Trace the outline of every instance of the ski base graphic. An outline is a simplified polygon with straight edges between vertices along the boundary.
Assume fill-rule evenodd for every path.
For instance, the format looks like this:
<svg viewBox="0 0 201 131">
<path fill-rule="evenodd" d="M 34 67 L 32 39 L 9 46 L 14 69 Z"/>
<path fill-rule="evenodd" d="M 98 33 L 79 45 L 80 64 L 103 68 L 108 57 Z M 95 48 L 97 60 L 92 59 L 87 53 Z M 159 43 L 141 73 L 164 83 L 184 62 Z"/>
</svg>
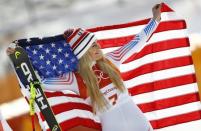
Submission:
<svg viewBox="0 0 201 131">
<path fill-rule="evenodd" d="M 35 73 L 31 63 L 26 52 L 23 48 L 19 47 L 17 47 L 16 49 L 15 47 L 15 52 L 9 56 L 14 66 L 16 72 L 20 80 L 26 89 L 27 88 L 31 93 L 31 85 L 33 86 L 35 95 L 35 99 L 34 99 L 36 103 L 44 117 L 51 131 L 61 131 L 61 129 L 50 106 L 45 95 L 43 91 L 40 83 Z"/>
</svg>

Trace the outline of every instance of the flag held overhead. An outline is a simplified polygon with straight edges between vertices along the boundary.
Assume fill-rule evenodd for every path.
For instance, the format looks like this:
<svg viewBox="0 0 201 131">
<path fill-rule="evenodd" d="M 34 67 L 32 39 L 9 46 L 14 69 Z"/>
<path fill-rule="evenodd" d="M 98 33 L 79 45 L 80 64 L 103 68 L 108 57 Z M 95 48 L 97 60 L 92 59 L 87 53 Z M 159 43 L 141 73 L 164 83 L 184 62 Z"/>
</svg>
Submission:
<svg viewBox="0 0 201 131">
<path fill-rule="evenodd" d="M 161 10 L 162 11 L 160 24 L 148 41 L 144 43 L 143 48 L 141 48 L 135 52 L 127 59 L 123 63 L 120 67 L 121 74 L 125 84 L 133 98 L 133 99 L 151 123 L 154 129 L 161 129 L 165 127 L 178 127 L 188 123 L 194 127 L 193 123 L 196 121 L 201 121 L 201 107 L 195 75 L 195 73 L 189 48 L 189 42 L 188 35 L 186 32 L 186 25 L 185 20 L 178 18 L 175 12 L 165 4 L 163 2 Z M 65 71 L 57 72 L 61 64 L 64 69 L 70 66 L 63 62 L 66 61 L 60 57 L 60 52 L 64 52 L 64 48 L 71 48 L 60 34 L 58 42 L 58 47 L 54 40 L 54 42 L 43 42 L 47 44 L 35 44 L 34 40 L 39 38 L 33 38 L 21 41 L 20 46 L 24 47 L 30 55 L 30 58 L 35 69 L 38 70 L 39 74 L 45 78 L 44 85 L 55 86 L 55 85 L 59 88 L 65 85 L 71 84 L 74 79 L 73 73 L 69 73 L 62 77 L 58 77 L 58 75 L 68 73 Z M 101 129 L 100 122 L 98 119 L 94 118 L 90 105 L 78 95 L 55 91 L 51 91 L 45 90 L 46 95 L 51 102 L 50 104 L 63 130 L 67 130 L 80 125 L 96 129 Z M 145 19 L 139 21 L 116 25 L 92 28 L 86 30 L 94 33 L 102 49 L 105 54 L 109 52 L 113 51 L 126 44 L 135 37 L 137 33 L 144 28 L 150 19 Z M 44 128 L 48 130 L 46 126 L 46 120 L 38 114 Z M 45 70 L 40 72 L 44 67 L 37 64 L 40 60 L 43 66 L 48 65 Z M 64 58 L 70 55 L 63 53 L 62 55 Z M 77 58 L 72 52 L 72 58 Z M 50 48 L 56 49 L 50 52 Z M 53 62 L 58 64 L 54 66 Z M 47 79 L 50 77 L 54 77 L 55 78 Z M 40 54 L 40 49 L 43 49 Z M 48 56 L 46 59 L 44 55 Z M 66 114 L 65 116 L 61 114 Z"/>
</svg>

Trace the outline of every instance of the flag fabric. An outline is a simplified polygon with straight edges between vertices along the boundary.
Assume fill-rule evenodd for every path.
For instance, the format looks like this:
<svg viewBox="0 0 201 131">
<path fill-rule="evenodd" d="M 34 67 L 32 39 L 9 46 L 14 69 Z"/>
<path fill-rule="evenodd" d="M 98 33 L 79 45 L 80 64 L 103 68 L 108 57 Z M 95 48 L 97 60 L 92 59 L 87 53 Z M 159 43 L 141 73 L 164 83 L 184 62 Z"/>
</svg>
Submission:
<svg viewBox="0 0 201 131">
<path fill-rule="evenodd" d="M 194 68 L 189 47 L 190 46 L 188 37 L 186 24 L 184 19 L 177 16 L 177 14 L 165 4 L 163 4 L 162 11 L 162 19 L 158 27 L 152 36 L 147 42 L 147 45 L 139 52 L 130 57 L 121 67 L 122 76 L 125 84 L 132 96 L 135 102 L 140 108 L 144 112 L 145 116 L 149 119 L 154 129 L 158 129 L 188 122 L 196 121 L 201 119 L 201 108 L 198 89 L 195 74 Z M 149 20 L 146 19 L 141 21 L 129 23 L 121 25 L 103 27 L 91 29 L 91 31 L 95 31 L 104 52 L 109 52 L 115 49 L 131 40 L 134 33 L 138 33 L 145 25 Z"/>
<path fill-rule="evenodd" d="M 62 74 L 67 73 L 71 71 L 76 71 L 78 62 L 77 58 L 73 53 L 71 48 L 69 44 L 67 44 L 63 36 L 62 35 L 58 35 L 56 36 L 41 38 L 35 37 L 37 38 L 21 39 L 13 42 L 18 44 L 25 49 L 28 54 L 30 61 L 31 61 L 34 68 L 38 73 L 42 79 L 61 76 Z"/>
<path fill-rule="evenodd" d="M 189 47 L 190 46 L 187 32 L 186 22 L 182 17 L 178 17 L 176 13 L 170 8 L 163 3 L 162 8 L 161 21 L 157 29 L 146 43 L 145 47 L 137 53 L 134 54 L 121 65 L 120 70 L 125 84 L 133 98 L 134 101 L 139 107 L 150 122 L 155 130 L 162 130 L 166 127 L 176 127 L 188 123 L 192 128 L 195 127 L 194 122 L 201 122 L 201 107 L 197 84 L 191 54 Z M 45 91 L 50 104 L 62 129 L 67 130 L 73 127 L 82 125 L 88 127 L 101 130 L 100 120 L 93 115 L 91 107 L 86 101 L 75 94 L 65 91 L 61 92 Z M 133 37 L 136 34 L 142 30 L 149 21 L 149 19 L 145 19 L 139 21 L 123 24 L 109 26 L 99 27 L 88 29 L 88 31 L 94 32 L 104 53 L 106 53 L 114 50 L 129 42 Z M 48 130 L 47 124 L 44 118 L 40 112 L 37 112 L 41 126 L 44 130 Z M 64 77 L 57 77 L 51 79 L 55 81 L 60 81 L 64 83 L 71 82 Z"/>
<path fill-rule="evenodd" d="M 1 111 L 0 113 L 0 131 L 12 131 L 12 130 L 5 119 L 4 120 L 1 114 Z"/>
</svg>

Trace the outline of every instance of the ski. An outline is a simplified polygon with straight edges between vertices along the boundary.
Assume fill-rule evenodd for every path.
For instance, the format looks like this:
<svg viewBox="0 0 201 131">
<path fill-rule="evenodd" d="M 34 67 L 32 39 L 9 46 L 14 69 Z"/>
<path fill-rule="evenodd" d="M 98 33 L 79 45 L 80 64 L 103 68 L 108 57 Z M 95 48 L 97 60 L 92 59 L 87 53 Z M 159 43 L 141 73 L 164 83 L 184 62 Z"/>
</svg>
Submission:
<svg viewBox="0 0 201 131">
<path fill-rule="evenodd" d="M 61 131 L 61 129 L 50 106 L 40 84 L 39 80 L 36 75 L 33 68 L 28 56 L 26 52 L 23 48 L 18 46 L 18 47 L 15 48 L 15 52 L 14 53 L 9 55 L 10 58 L 12 62 L 16 72 L 18 76 L 25 88 L 27 88 L 31 93 L 31 86 L 34 87 L 35 98 L 35 102 L 39 108 L 45 119 L 51 131 Z"/>
</svg>

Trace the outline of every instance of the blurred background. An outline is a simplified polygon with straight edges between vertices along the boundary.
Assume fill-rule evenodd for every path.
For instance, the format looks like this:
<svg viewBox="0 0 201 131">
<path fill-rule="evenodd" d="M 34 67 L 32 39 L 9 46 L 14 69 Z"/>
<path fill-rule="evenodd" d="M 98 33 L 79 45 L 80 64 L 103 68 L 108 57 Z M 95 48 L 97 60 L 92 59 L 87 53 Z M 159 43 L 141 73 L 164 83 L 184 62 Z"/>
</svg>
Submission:
<svg viewBox="0 0 201 131">
<path fill-rule="evenodd" d="M 59 34 L 63 33 L 65 29 L 72 27 L 78 27 L 87 28 L 106 25 L 117 24 L 134 21 L 150 17 L 152 17 L 151 9 L 154 4 L 162 2 L 162 0 L 0 0 L 0 109 L 4 118 L 6 118 L 11 127 L 16 131 L 27 131 L 31 130 L 31 119 L 28 113 L 29 108 L 19 89 L 17 80 L 13 70 L 12 69 L 5 51 L 10 42 L 16 39 L 34 37 L 41 37 Z M 186 20 L 189 31 L 189 36 L 191 43 L 191 49 L 199 87 L 201 87 L 201 19 L 200 15 L 201 9 L 201 0 L 165 0 L 165 2 Z M 40 130 L 39 125 L 36 130 Z"/>
</svg>

